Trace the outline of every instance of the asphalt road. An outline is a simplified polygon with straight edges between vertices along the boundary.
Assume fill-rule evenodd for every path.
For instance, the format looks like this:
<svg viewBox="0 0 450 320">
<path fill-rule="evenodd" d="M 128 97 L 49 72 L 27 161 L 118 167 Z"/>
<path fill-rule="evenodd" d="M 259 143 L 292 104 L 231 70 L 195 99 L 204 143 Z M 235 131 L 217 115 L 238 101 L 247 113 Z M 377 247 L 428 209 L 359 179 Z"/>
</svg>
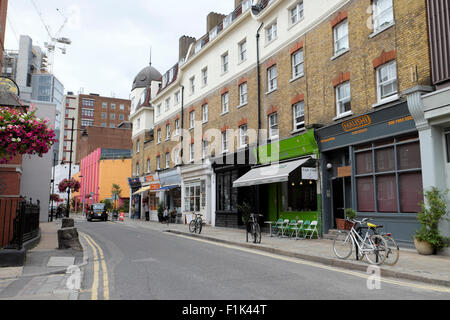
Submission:
<svg viewBox="0 0 450 320">
<path fill-rule="evenodd" d="M 149 229 L 104 222 L 77 222 L 78 230 L 89 239 L 89 264 L 86 268 L 80 300 L 103 299 L 118 300 L 321 300 L 335 299 L 342 300 L 355 299 L 369 300 L 450 299 L 450 294 L 411 286 L 403 281 L 398 283 L 370 281 L 372 289 L 368 288 L 367 276 L 362 273 L 351 273 L 313 264 L 300 260 L 266 254 L 210 242 L 192 239 Z"/>
</svg>

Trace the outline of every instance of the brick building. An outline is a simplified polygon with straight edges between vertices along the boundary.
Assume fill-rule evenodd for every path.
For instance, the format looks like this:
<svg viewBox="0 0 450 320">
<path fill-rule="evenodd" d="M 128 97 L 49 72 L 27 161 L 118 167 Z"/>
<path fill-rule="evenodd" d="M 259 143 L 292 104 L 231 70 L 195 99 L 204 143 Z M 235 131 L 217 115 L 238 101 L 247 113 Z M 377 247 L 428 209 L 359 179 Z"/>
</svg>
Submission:
<svg viewBox="0 0 450 320">
<path fill-rule="evenodd" d="M 181 190 L 181 213 L 202 212 L 209 224 L 236 227 L 242 223 L 237 206 L 247 201 L 267 219 L 274 220 L 280 217 L 291 219 L 318 220 L 324 233 L 335 227 L 334 219 L 341 216 L 346 208 L 354 208 L 362 216 L 375 217 L 407 243 L 417 223 L 414 211 L 421 200 L 421 163 L 417 162 L 418 150 L 417 131 L 402 92 L 414 86 L 430 84 L 429 50 L 425 1 L 385 0 L 328 0 L 324 2 L 275 0 L 265 1 L 251 12 L 249 1 L 236 1 L 236 9 L 216 26 L 208 24 L 207 34 L 197 39 L 181 37 L 180 45 L 180 62 L 161 78 L 161 87 L 151 102 L 154 113 L 153 139 L 140 140 L 139 152 L 143 154 L 143 160 L 133 161 L 133 172 L 136 177 L 152 174 L 163 176 L 169 172 L 179 176 L 176 184 Z M 356 163 L 367 158 L 370 151 L 374 158 L 379 154 L 387 165 L 382 169 L 361 170 Z M 284 177 L 279 174 L 268 174 L 261 180 L 260 166 L 279 170 L 276 161 L 297 166 Z M 215 14 L 210 14 L 208 21 L 214 20 Z M 387 152 L 377 152 L 379 146 Z"/>
</svg>

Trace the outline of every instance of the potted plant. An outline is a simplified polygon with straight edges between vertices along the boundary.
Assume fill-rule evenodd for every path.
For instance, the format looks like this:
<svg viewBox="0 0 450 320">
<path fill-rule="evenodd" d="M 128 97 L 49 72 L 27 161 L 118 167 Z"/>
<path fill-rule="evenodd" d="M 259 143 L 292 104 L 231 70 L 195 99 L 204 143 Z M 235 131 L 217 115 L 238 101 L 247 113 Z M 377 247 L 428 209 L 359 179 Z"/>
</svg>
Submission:
<svg viewBox="0 0 450 320">
<path fill-rule="evenodd" d="M 353 223 L 349 220 L 355 219 L 357 215 L 356 211 L 351 208 L 349 208 L 345 210 L 345 219 L 342 219 L 336 218 L 336 223 L 338 231 L 339 230 L 350 230 L 353 225 Z"/>
<path fill-rule="evenodd" d="M 446 238 L 441 235 L 439 229 L 439 223 L 447 213 L 447 207 L 445 197 L 448 191 L 441 191 L 433 186 L 430 190 L 425 192 L 426 205 L 423 201 L 421 205 L 422 209 L 418 214 L 418 220 L 422 225 L 421 229 L 416 232 L 414 240 L 416 248 L 419 254 L 428 255 L 436 254 L 437 250 L 446 246 Z"/>
<path fill-rule="evenodd" d="M 245 202 L 241 205 L 237 205 L 238 210 L 241 215 L 242 219 L 242 221 L 244 224 L 244 225 L 248 226 L 248 223 L 250 219 L 250 216 L 252 209 L 249 203 Z"/>
<path fill-rule="evenodd" d="M 164 207 L 162 202 L 160 203 L 159 203 L 157 211 L 159 222 L 163 222 L 164 212 Z"/>
</svg>

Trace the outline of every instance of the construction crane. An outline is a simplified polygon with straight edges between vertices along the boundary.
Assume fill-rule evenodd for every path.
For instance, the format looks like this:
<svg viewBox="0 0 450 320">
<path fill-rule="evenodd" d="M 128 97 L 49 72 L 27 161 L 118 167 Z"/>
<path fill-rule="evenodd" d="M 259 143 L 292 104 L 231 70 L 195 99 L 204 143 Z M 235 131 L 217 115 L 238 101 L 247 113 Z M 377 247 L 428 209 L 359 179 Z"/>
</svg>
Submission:
<svg viewBox="0 0 450 320">
<path fill-rule="evenodd" d="M 37 13 L 49 36 L 49 41 L 44 43 L 44 45 L 47 50 L 49 60 L 48 63 L 48 71 L 53 74 L 54 61 L 54 57 L 56 49 L 60 49 L 62 54 L 66 54 L 67 52 L 66 45 L 70 45 L 72 43 L 70 39 L 65 37 L 59 37 L 67 23 L 69 19 L 62 14 L 62 13 L 58 8 L 56 9 L 61 15 L 64 19 L 64 22 L 55 35 L 53 36 L 49 26 L 46 24 L 42 14 L 36 4 L 34 0 L 30 0 L 32 3 Z M 57 44 L 62 44 L 62 47 L 57 47 L 56 48 Z"/>
</svg>

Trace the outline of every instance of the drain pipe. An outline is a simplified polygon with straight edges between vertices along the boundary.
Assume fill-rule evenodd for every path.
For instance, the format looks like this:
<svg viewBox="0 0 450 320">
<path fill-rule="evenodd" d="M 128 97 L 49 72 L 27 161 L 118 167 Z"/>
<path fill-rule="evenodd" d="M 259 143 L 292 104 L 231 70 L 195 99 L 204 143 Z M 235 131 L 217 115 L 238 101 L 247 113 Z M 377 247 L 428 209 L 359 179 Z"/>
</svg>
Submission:
<svg viewBox="0 0 450 320">
<path fill-rule="evenodd" d="M 258 119 L 258 124 L 257 145 L 257 150 L 256 154 L 257 158 L 257 164 L 258 166 L 260 162 L 259 151 L 260 141 L 261 119 L 261 86 L 260 65 L 260 50 L 259 48 L 260 32 L 264 24 L 262 22 L 257 31 L 256 37 L 256 41 L 257 67 L 257 97 Z"/>
<path fill-rule="evenodd" d="M 185 89 L 183 85 L 180 85 L 181 89 L 181 131 L 181 151 L 180 155 L 181 159 L 181 165 L 184 165 L 184 89 Z"/>
</svg>

